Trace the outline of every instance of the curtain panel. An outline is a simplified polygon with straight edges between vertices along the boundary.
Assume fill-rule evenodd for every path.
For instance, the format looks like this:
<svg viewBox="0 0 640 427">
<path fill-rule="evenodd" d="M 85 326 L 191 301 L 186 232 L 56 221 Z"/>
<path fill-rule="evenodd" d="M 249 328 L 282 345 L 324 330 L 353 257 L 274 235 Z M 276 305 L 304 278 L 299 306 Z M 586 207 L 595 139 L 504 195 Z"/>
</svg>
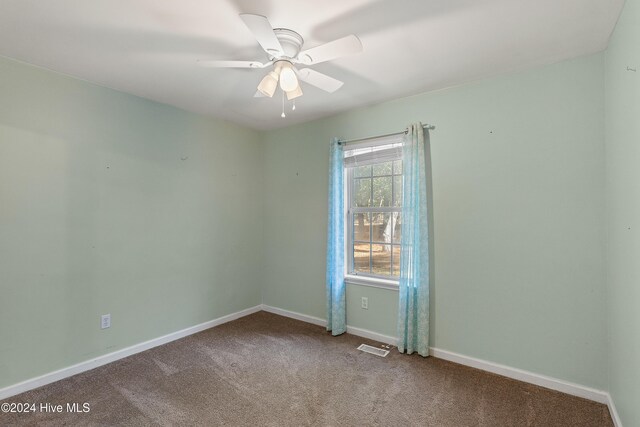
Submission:
<svg viewBox="0 0 640 427">
<path fill-rule="evenodd" d="M 403 142 L 403 203 L 401 233 L 402 233 L 400 265 L 398 326 L 398 350 L 409 354 L 416 352 L 425 357 L 429 354 L 429 242 L 427 201 L 426 162 L 425 131 L 420 122 L 409 126 Z"/>
<path fill-rule="evenodd" d="M 332 335 L 339 335 L 346 332 L 346 289 L 344 273 L 345 269 L 345 228 L 343 161 L 343 151 L 336 137 L 330 143 L 330 154 L 328 214 L 326 272 L 327 310 L 327 330 L 331 331 Z"/>
</svg>

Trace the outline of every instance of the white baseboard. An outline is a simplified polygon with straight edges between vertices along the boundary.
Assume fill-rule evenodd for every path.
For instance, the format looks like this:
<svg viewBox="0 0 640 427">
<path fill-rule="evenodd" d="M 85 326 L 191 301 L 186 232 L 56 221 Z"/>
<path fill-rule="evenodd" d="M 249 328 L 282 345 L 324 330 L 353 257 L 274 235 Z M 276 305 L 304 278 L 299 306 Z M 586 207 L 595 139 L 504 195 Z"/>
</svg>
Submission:
<svg viewBox="0 0 640 427">
<path fill-rule="evenodd" d="M 52 372 L 0 389 L 0 400 L 25 392 L 98 367 L 106 364 L 167 343 L 228 322 L 257 312 L 261 310 L 261 304 L 253 307 L 243 310 L 209 321 L 190 327 L 156 338 L 110 353 Z"/>
<path fill-rule="evenodd" d="M 326 327 L 326 320 L 317 317 L 311 316 L 296 312 L 290 311 L 275 307 L 262 304 L 262 310 L 272 313 L 321 326 Z M 370 339 L 387 344 L 393 345 L 397 345 L 397 338 L 385 335 L 368 330 L 347 325 L 347 333 L 358 336 Z"/>
<path fill-rule="evenodd" d="M 347 333 L 358 336 L 370 339 L 387 344 L 395 346 L 397 345 L 397 338 L 381 334 L 368 330 L 347 325 Z"/>
<path fill-rule="evenodd" d="M 430 350 L 430 354 L 437 358 L 446 360 L 518 380 L 583 398 L 605 404 L 608 404 L 608 393 L 600 390 L 558 379 L 503 365 L 432 347 Z"/>
<path fill-rule="evenodd" d="M 600 390 L 558 379 L 507 366 L 479 359 L 432 347 L 429 353 L 435 357 L 521 381 L 591 400 L 599 403 L 608 404 L 614 417 L 615 408 L 608 393 Z M 326 327 L 326 320 L 315 317 L 270 306 L 263 305 L 262 310 L 288 317 Z M 384 335 L 364 329 L 347 326 L 347 333 L 371 339 L 388 344 L 397 345 L 397 338 Z"/>
<path fill-rule="evenodd" d="M 290 318 L 321 326 L 326 326 L 326 320 L 320 318 L 291 311 L 263 304 L 262 303 L 261 308 L 264 311 Z"/>
<path fill-rule="evenodd" d="M 608 393 L 607 394 L 607 405 L 611 416 L 615 427 L 623 427 L 622 423 L 614 403 L 612 396 Z"/>
</svg>

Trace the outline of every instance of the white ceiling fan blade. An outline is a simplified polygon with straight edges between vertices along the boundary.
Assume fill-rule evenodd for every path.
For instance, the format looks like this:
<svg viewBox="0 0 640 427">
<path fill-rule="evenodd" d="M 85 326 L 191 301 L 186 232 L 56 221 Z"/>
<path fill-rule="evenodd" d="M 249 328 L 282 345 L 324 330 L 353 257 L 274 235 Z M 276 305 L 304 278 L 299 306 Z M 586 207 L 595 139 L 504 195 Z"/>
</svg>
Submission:
<svg viewBox="0 0 640 427">
<path fill-rule="evenodd" d="M 358 37 L 352 34 L 348 36 L 338 39 L 316 47 L 303 51 L 298 54 L 298 61 L 303 64 L 310 65 L 332 60 L 337 58 L 362 52 L 362 44 Z"/>
<path fill-rule="evenodd" d="M 266 17 L 260 15 L 248 14 L 240 14 L 240 17 L 254 35 L 258 42 L 267 53 L 272 56 L 279 56 L 283 54 L 283 49 L 275 34 L 271 25 Z"/>
<path fill-rule="evenodd" d="M 338 80 L 316 71 L 308 68 L 298 70 L 298 75 L 299 79 L 303 81 L 319 88 L 327 92 L 332 93 L 339 89 L 344 83 L 342 81 Z"/>
<path fill-rule="evenodd" d="M 265 64 L 255 61 L 240 61 L 212 60 L 198 60 L 197 62 L 199 66 L 210 68 L 264 68 L 273 62 L 269 62 Z"/>
</svg>

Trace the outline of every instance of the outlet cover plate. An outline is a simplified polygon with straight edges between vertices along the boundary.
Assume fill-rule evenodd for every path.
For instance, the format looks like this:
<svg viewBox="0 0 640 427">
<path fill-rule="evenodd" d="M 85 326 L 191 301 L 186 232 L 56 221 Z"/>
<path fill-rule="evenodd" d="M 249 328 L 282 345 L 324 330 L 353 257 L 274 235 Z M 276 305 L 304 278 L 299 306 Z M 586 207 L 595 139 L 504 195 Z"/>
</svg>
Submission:
<svg viewBox="0 0 640 427">
<path fill-rule="evenodd" d="M 111 316 L 110 314 L 106 314 L 101 316 L 101 329 L 103 329 L 110 328 L 111 324 Z"/>
</svg>

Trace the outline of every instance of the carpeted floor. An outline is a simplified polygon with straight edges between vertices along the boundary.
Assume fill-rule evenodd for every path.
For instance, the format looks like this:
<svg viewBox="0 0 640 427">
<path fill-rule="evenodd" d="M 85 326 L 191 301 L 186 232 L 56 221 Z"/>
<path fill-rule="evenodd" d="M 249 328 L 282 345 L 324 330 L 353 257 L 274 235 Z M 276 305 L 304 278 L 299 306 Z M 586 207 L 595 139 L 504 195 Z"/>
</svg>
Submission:
<svg viewBox="0 0 640 427">
<path fill-rule="evenodd" d="M 90 403 L 90 412 L 53 414 L 38 412 L 34 414 L 0 414 L 0 425 L 163 425 L 330 426 L 402 425 L 421 426 L 613 426 L 607 406 L 437 359 L 403 355 L 393 350 L 385 359 L 355 350 L 360 343 L 380 346 L 375 342 L 350 335 L 331 337 L 320 327 L 264 312 L 260 312 L 6 400 L 12 402 L 48 403 L 65 405 L 69 402 Z"/>
</svg>

